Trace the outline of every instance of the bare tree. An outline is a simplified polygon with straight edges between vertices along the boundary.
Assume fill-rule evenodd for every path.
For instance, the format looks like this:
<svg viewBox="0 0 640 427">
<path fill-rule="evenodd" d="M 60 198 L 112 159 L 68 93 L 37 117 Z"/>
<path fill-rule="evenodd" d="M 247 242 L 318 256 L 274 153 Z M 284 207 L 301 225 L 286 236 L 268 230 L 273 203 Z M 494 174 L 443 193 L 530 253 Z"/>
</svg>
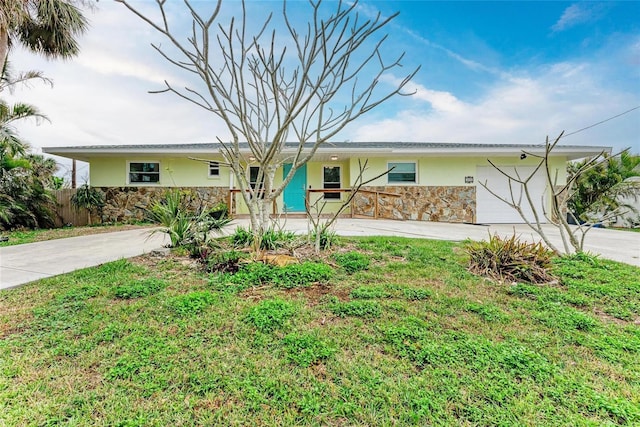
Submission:
<svg viewBox="0 0 640 427">
<path fill-rule="evenodd" d="M 558 255 L 579 252 L 583 252 L 586 234 L 597 224 L 593 223 L 581 223 L 573 218 L 577 225 L 570 224 L 567 218 L 573 215 L 567 208 L 567 203 L 575 190 L 574 183 L 582 174 L 606 160 L 604 151 L 587 161 L 563 184 L 558 184 L 558 170 L 553 171 L 550 165 L 550 158 L 552 151 L 563 136 L 564 131 L 551 143 L 547 137 L 543 154 L 539 154 L 523 151 L 526 156 L 539 159 L 538 163 L 530 173 L 523 175 L 515 168 L 513 173 L 507 173 L 488 159 L 488 163 L 508 179 L 509 197 L 502 196 L 498 194 L 488 186 L 487 182 L 480 183 L 487 191 L 518 212 L 520 216 L 527 225 L 536 232 L 548 247 Z M 551 209 L 547 210 L 544 202 L 545 194 L 542 195 L 542 210 L 531 194 L 530 185 L 534 177 L 540 170 L 544 175 L 546 186 L 551 195 Z M 562 250 L 553 244 L 542 225 L 545 220 L 555 226 L 559 232 L 562 242 Z M 524 206 L 529 207 L 532 213 L 533 219 L 528 218 L 525 212 Z M 599 221 L 606 221 L 609 217 L 602 217 Z"/>
<path fill-rule="evenodd" d="M 364 174 L 367 168 L 368 160 L 363 163 L 358 159 L 359 171 L 350 192 L 348 196 L 338 208 L 323 222 L 322 218 L 327 202 L 321 198 L 317 199 L 313 204 L 310 203 L 305 206 L 307 215 L 312 231 L 312 235 L 314 239 L 314 249 L 317 254 L 321 249 L 321 239 L 351 203 L 362 187 L 388 174 L 393 168 L 387 170 L 370 179 L 364 180 Z"/>
<path fill-rule="evenodd" d="M 268 224 L 272 203 L 283 191 L 298 169 L 310 160 L 320 146 L 334 137 L 349 124 L 393 96 L 398 95 L 416 73 L 418 68 L 407 74 L 398 85 L 385 90 L 380 83 L 380 78 L 400 67 L 404 52 L 388 62 L 384 60 L 381 48 L 387 36 L 378 34 L 396 15 L 363 19 L 358 12 L 358 3 L 329 3 L 335 10 L 327 16 L 320 0 L 308 2 L 310 21 L 299 24 L 290 13 L 287 1 L 283 2 L 281 24 L 277 32 L 272 13 L 258 27 L 249 24 L 246 3 L 242 2 L 240 22 L 234 18 L 225 26 L 217 22 L 223 2 L 219 0 L 206 16 L 197 11 L 196 5 L 186 0 L 184 5 L 192 20 L 190 35 L 183 41 L 170 24 L 164 0 L 155 0 L 160 18 L 155 20 L 144 14 L 127 0 L 117 0 L 168 40 L 175 49 L 172 54 L 158 45 L 152 45 L 166 60 L 188 73 L 196 76 L 203 85 L 200 89 L 189 87 L 179 88 L 165 81 L 166 87 L 162 92 L 171 92 L 212 113 L 224 122 L 230 134 L 228 142 L 218 138 L 225 161 L 231 170 L 250 213 L 251 227 L 260 235 Z M 254 182 L 250 182 L 246 169 L 247 160 L 241 151 L 242 144 L 247 144 L 259 168 Z M 275 185 L 275 173 L 285 162 L 293 165 L 281 184 Z M 296 143 L 293 147 L 284 145 L 292 141 Z"/>
</svg>

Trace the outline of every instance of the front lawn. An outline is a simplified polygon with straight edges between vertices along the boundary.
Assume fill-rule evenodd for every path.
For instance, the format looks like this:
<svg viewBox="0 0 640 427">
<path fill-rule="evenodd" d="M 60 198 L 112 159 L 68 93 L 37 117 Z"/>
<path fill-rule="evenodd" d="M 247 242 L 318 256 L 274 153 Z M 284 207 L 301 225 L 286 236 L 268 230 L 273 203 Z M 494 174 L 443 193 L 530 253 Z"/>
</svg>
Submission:
<svg viewBox="0 0 640 427">
<path fill-rule="evenodd" d="M 582 256 L 555 262 L 559 283 L 540 285 L 490 282 L 469 273 L 457 243 L 384 237 L 343 240 L 342 254 L 328 259 L 334 273 L 315 266 L 293 268 L 275 273 L 259 268 L 234 278 L 203 274 L 186 258 L 177 256 L 124 260 L 46 280 L 14 290 L 0 292 L 0 425 L 69 425 L 174 426 L 227 425 L 594 425 L 640 425 L 640 268 Z M 264 277 L 273 277 L 275 284 L 246 285 Z M 293 287 L 310 277 L 321 281 Z"/>
<path fill-rule="evenodd" d="M 148 224 L 99 224 L 101 225 L 70 227 L 65 227 L 49 229 L 18 230 L 12 231 L 0 231 L 0 236 L 8 237 L 8 240 L 0 242 L 0 247 L 17 245 L 42 241 L 95 234 L 106 233 L 148 227 Z"/>
</svg>

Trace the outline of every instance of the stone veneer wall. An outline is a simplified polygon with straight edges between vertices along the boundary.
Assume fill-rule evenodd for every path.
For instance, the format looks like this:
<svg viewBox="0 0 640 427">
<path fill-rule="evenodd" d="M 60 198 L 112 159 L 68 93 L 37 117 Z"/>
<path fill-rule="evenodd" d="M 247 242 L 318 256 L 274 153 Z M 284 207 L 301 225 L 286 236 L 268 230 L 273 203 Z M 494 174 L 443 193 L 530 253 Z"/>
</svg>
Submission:
<svg viewBox="0 0 640 427">
<path fill-rule="evenodd" d="M 476 210 L 476 190 L 474 186 L 377 186 L 373 187 L 363 187 L 362 190 L 395 194 L 399 196 L 378 195 L 378 218 L 406 220 L 412 220 L 446 222 L 474 222 Z M 376 194 L 363 192 L 355 196 L 352 207 L 354 215 L 374 216 Z"/>
<path fill-rule="evenodd" d="M 160 200 L 165 196 L 166 192 L 178 189 L 183 193 L 189 209 L 196 211 L 205 206 L 210 208 L 221 202 L 228 204 L 229 196 L 229 189 L 222 187 L 179 187 L 175 188 L 153 187 L 98 187 L 105 195 L 105 206 L 103 210 L 103 221 L 108 222 L 131 222 L 145 220 L 145 209 L 156 201 Z"/>
</svg>

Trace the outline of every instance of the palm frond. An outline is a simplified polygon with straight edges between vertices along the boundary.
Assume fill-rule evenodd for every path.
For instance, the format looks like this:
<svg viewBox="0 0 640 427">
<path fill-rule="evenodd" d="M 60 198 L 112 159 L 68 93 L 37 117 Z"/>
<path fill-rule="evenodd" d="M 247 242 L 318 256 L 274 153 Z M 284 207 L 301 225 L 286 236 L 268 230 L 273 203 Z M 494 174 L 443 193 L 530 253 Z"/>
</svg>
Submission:
<svg viewBox="0 0 640 427">
<path fill-rule="evenodd" d="M 88 22 L 79 9 L 69 1 L 61 0 L 37 0 L 33 13 L 18 27 L 18 36 L 21 42 L 30 49 L 47 57 L 58 57 L 67 59 L 78 54 L 79 48 L 77 36 L 83 33 L 88 27 Z"/>
</svg>

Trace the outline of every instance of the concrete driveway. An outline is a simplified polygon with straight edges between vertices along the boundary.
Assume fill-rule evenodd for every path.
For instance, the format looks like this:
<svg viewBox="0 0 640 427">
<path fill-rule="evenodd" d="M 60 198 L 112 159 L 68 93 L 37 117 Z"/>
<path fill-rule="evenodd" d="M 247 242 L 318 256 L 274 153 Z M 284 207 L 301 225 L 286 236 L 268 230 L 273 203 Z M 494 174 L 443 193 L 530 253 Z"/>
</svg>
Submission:
<svg viewBox="0 0 640 427">
<path fill-rule="evenodd" d="M 480 225 L 411 221 L 353 219 L 339 219 L 335 227 L 336 234 L 347 236 L 399 236 L 440 240 L 461 241 L 466 239 L 483 240 L 496 233 L 503 237 L 510 237 L 515 233 L 520 239 L 532 242 L 536 242 L 541 239 L 525 224 L 502 224 Z M 640 266 L 640 233 L 615 230 L 595 228 L 588 232 L 585 242 L 585 251 L 600 255 L 601 257 L 618 261 L 633 265 Z M 286 219 L 285 228 L 300 233 L 308 233 L 308 228 L 306 219 Z M 542 225 L 553 244 L 562 249 L 562 241 L 556 228 L 551 225 Z M 239 220 L 233 222 L 230 227 L 231 231 L 239 225 L 248 225 L 248 220 Z"/>
<path fill-rule="evenodd" d="M 0 289 L 10 288 L 43 278 L 50 277 L 124 258 L 134 257 L 161 247 L 165 241 L 165 235 L 160 233 L 150 234 L 148 228 L 131 230 L 52 240 L 28 244 L 4 247 L 0 248 Z"/>
<path fill-rule="evenodd" d="M 150 236 L 148 229 L 132 230 L 55 240 L 0 248 L 0 289 L 10 288 L 36 280 L 116 260 L 140 255 L 161 247 L 166 243 L 164 235 L 157 233 Z M 537 236 L 525 225 L 479 225 L 383 220 L 351 219 L 340 219 L 335 226 L 336 233 L 345 236 L 399 236 L 442 240 L 461 241 L 467 239 L 482 240 L 495 233 L 505 237 L 511 236 L 514 232 L 522 239 L 529 241 L 538 241 Z M 605 258 L 615 260 L 633 265 L 640 266 L 640 233 L 603 229 L 593 229 L 588 233 L 584 249 Z M 304 219 L 287 219 L 282 225 L 287 229 L 301 234 L 308 232 L 308 222 Z M 248 226 L 248 219 L 236 219 L 227 227 L 226 232 L 231 233 L 238 226 Z M 555 244 L 561 245 L 560 237 L 552 226 L 544 226 Z"/>
</svg>

